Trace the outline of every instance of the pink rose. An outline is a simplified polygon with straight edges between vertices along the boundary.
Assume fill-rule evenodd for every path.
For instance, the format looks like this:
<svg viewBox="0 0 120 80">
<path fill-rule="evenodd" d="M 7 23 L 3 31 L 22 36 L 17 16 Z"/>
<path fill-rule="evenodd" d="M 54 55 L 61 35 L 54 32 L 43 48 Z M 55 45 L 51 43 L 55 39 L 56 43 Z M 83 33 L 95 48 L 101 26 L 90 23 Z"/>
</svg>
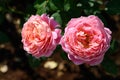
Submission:
<svg viewBox="0 0 120 80">
<path fill-rule="evenodd" d="M 101 63 L 103 59 L 105 53 L 108 49 L 110 46 L 111 36 L 111 32 L 108 28 L 104 27 L 104 25 L 101 20 L 97 17 L 93 15 L 86 17 L 75 18 L 71 19 L 67 25 L 66 29 L 65 27 L 65 32 L 63 37 L 61 39 L 60 43 L 63 49 L 67 54 L 68 52 L 68 58 L 74 62 L 74 63 L 78 65 L 81 64 L 86 63 L 92 66 L 92 65 L 96 65 Z"/>
<path fill-rule="evenodd" d="M 44 56 L 46 57 L 50 56 L 55 49 L 60 40 L 61 36 L 61 30 L 56 28 L 59 26 L 57 22 L 52 18 L 54 17 L 50 17 L 45 14 L 44 14 L 40 16 L 38 15 L 32 15 L 24 25 L 21 34 L 22 32 L 22 40 L 24 48 L 24 50 L 25 50 L 29 53 L 36 57 L 37 58 Z"/>
</svg>

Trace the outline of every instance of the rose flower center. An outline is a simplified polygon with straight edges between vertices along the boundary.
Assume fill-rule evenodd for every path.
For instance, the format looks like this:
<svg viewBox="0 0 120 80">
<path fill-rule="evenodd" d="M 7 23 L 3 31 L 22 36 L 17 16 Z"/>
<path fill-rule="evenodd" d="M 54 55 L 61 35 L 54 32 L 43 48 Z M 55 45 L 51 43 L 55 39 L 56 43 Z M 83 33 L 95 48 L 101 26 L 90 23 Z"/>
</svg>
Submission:
<svg viewBox="0 0 120 80">
<path fill-rule="evenodd" d="M 84 48 L 88 48 L 90 43 L 90 38 L 91 36 L 86 33 L 82 31 L 81 31 L 76 34 L 77 38 L 77 41 L 80 45 L 81 43 Z"/>
</svg>

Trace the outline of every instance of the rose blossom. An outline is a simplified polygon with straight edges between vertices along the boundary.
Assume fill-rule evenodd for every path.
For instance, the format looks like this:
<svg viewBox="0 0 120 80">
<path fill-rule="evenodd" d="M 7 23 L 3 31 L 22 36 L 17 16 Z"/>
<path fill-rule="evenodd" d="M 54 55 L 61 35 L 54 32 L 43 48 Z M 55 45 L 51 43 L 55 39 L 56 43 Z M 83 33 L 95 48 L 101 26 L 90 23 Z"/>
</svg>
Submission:
<svg viewBox="0 0 120 80">
<path fill-rule="evenodd" d="M 46 57 L 50 56 L 55 49 L 60 40 L 61 36 L 61 30 L 56 28 L 60 25 L 52 18 L 54 17 L 50 17 L 45 14 L 44 14 L 40 16 L 38 15 L 32 15 L 24 25 L 21 34 L 22 32 L 22 40 L 24 48 L 24 50 L 25 50 L 29 53 L 36 57 L 37 58 L 44 56 Z"/>
<path fill-rule="evenodd" d="M 97 17 L 93 15 L 86 17 L 74 18 L 69 21 L 66 28 L 65 27 L 65 32 L 63 37 L 61 39 L 60 43 L 63 49 L 67 54 L 68 52 L 68 58 L 74 62 L 74 63 L 78 65 L 81 64 L 86 63 L 92 65 L 96 65 L 101 63 L 103 59 L 105 53 L 108 49 L 110 46 L 111 36 L 111 32 L 108 28 L 104 27 L 104 25 L 101 20 Z"/>
</svg>

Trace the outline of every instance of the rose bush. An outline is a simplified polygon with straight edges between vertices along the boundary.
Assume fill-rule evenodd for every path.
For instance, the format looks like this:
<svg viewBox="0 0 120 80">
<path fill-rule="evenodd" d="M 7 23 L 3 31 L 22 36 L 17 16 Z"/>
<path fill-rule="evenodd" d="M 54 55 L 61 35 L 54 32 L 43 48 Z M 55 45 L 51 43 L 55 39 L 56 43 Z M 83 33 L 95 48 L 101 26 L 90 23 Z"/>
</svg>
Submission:
<svg viewBox="0 0 120 80">
<path fill-rule="evenodd" d="M 61 36 L 61 30 L 56 28 L 60 25 L 52 18 L 54 17 L 50 17 L 45 14 L 44 14 L 40 16 L 38 15 L 32 15 L 24 25 L 22 29 L 22 33 L 21 31 L 22 36 L 22 40 L 24 48 L 24 50 L 25 50 L 29 53 L 36 57 L 37 58 L 44 56 L 46 57 L 50 56 L 55 49 L 60 40 Z"/>
<path fill-rule="evenodd" d="M 97 17 L 93 15 L 91 15 L 87 17 L 74 18 L 69 21 L 66 28 L 65 27 L 65 32 L 63 37 L 61 39 L 60 43 L 64 51 L 68 54 L 68 58 L 74 62 L 74 63 L 78 65 L 81 64 L 86 63 L 90 65 L 96 65 L 101 63 L 105 54 L 105 52 L 109 49 L 110 45 L 111 37 L 111 32 L 108 28 L 104 27 L 104 25 L 101 20 Z"/>
</svg>

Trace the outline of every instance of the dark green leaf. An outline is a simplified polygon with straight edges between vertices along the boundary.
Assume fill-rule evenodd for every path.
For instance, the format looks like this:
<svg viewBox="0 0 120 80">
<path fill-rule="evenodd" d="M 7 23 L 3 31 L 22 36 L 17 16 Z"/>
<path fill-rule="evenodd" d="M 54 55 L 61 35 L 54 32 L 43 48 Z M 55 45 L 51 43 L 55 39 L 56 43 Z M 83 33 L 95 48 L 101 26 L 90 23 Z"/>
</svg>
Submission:
<svg viewBox="0 0 120 80">
<path fill-rule="evenodd" d="M 53 0 L 50 0 L 48 3 L 48 5 L 50 9 L 50 10 L 55 11 L 58 9 L 56 5 L 51 1 Z"/>
<path fill-rule="evenodd" d="M 34 4 L 28 4 L 25 12 L 28 14 L 35 14 L 36 11 L 33 5 Z"/>
<path fill-rule="evenodd" d="M 118 48 L 118 42 L 117 41 L 113 39 L 111 42 L 110 49 L 109 47 L 108 53 L 112 53 L 111 54 L 115 53 L 115 52 Z"/>
<path fill-rule="evenodd" d="M 40 65 L 41 61 L 40 59 L 37 59 L 31 55 L 28 55 L 28 57 L 29 63 L 31 67 L 38 67 Z"/>
<path fill-rule="evenodd" d="M 2 24 L 4 20 L 4 15 L 0 13 L 0 24 Z"/>
<path fill-rule="evenodd" d="M 47 0 L 35 0 L 34 4 L 40 4 L 44 2 L 45 1 Z"/>
<path fill-rule="evenodd" d="M 85 2 L 83 6 L 81 7 L 83 8 L 85 13 L 88 15 L 94 14 L 95 15 L 98 13 L 100 13 L 99 6 L 101 5 L 96 2 L 94 2 L 88 1 L 90 2 Z"/>
<path fill-rule="evenodd" d="M 114 61 L 107 57 L 105 57 L 102 63 L 102 67 L 109 73 L 115 75 L 118 73 L 118 68 Z"/>
<path fill-rule="evenodd" d="M 0 31 L 0 43 L 4 43 L 9 42 L 9 37 L 4 33 Z"/>
<path fill-rule="evenodd" d="M 108 2 L 106 6 L 107 8 L 107 12 L 111 14 L 120 14 L 120 0 L 112 0 Z"/>
<path fill-rule="evenodd" d="M 56 7 L 57 5 L 58 10 L 63 10 L 64 8 L 64 3 L 63 5 L 64 1 L 65 0 L 52 0 L 52 1 L 55 5 Z"/>
<path fill-rule="evenodd" d="M 36 3 L 34 6 L 37 11 L 36 13 L 40 15 L 44 13 L 46 13 L 47 9 L 47 1 L 45 1 L 41 3 Z"/>
<path fill-rule="evenodd" d="M 47 60 L 47 57 L 41 57 L 40 60 L 43 61 Z"/>
<path fill-rule="evenodd" d="M 61 56 L 64 60 L 69 60 L 67 54 L 68 53 L 63 52 L 62 51 Z"/>
</svg>

